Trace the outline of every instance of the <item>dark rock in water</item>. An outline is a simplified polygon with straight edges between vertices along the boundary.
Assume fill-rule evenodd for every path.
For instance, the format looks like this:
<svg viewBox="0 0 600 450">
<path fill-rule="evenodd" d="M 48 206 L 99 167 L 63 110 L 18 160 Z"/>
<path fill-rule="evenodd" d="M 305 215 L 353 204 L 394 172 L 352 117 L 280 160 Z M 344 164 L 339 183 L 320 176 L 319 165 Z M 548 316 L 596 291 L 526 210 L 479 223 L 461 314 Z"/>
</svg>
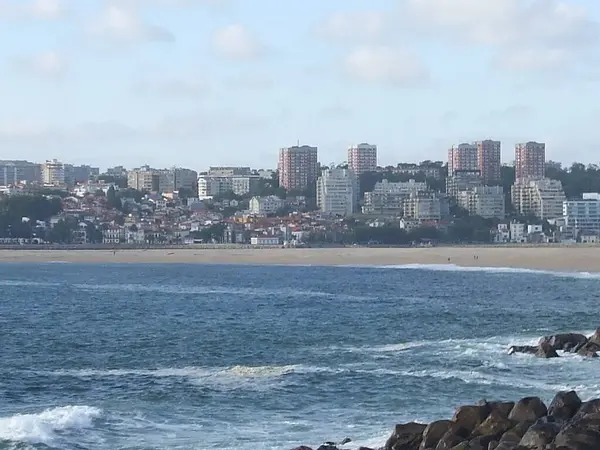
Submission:
<svg viewBox="0 0 600 450">
<path fill-rule="evenodd" d="M 468 430 L 469 434 L 479 425 L 484 421 L 490 412 L 489 405 L 486 404 L 482 405 L 470 405 L 459 407 L 456 411 L 452 421 L 459 426 Z"/>
<path fill-rule="evenodd" d="M 509 349 L 508 354 L 522 353 L 527 354 L 535 354 L 538 350 L 538 346 L 511 346 Z"/>
<path fill-rule="evenodd" d="M 559 432 L 554 441 L 554 445 L 557 449 L 563 447 L 570 450 L 595 450 L 600 449 L 600 432 L 594 430 L 581 427 L 567 427 Z"/>
<path fill-rule="evenodd" d="M 581 334 L 573 333 L 566 333 L 562 334 L 557 334 L 552 336 L 544 337 L 540 340 L 540 344 L 546 342 L 556 350 L 568 350 L 588 341 L 588 339 L 585 335 Z"/>
<path fill-rule="evenodd" d="M 514 407 L 509 415 L 509 419 L 513 420 L 520 423 L 527 422 L 533 422 L 547 414 L 547 408 L 541 399 L 537 397 L 527 397 L 520 400 Z"/>
<path fill-rule="evenodd" d="M 563 391 L 557 393 L 548 408 L 547 414 L 559 420 L 564 421 L 571 419 L 577 412 L 583 403 L 575 391 Z"/>
<path fill-rule="evenodd" d="M 548 358 L 555 358 L 560 356 L 557 353 L 555 348 L 548 342 L 541 342 L 535 354 L 537 357 Z"/>
<path fill-rule="evenodd" d="M 494 450 L 498 447 L 499 443 L 500 442 L 493 440 L 495 441 L 491 441 L 488 445 L 488 449 L 486 450 Z"/>
<path fill-rule="evenodd" d="M 331 442 L 325 442 L 325 443 L 318 447 L 317 450 L 339 450 L 335 443 Z"/>
<path fill-rule="evenodd" d="M 347 437 L 343 439 L 343 440 L 338 444 L 342 446 L 344 445 L 352 442 L 353 441 L 349 438 Z"/>
<path fill-rule="evenodd" d="M 597 328 L 595 332 L 588 340 L 589 342 L 597 345 L 600 346 L 600 328 Z"/>
<path fill-rule="evenodd" d="M 452 421 L 448 420 L 441 420 L 439 421 L 431 422 L 425 429 L 423 433 L 422 438 L 421 449 L 435 448 L 435 447 L 452 425 Z"/>
<path fill-rule="evenodd" d="M 552 442 L 560 431 L 560 427 L 558 423 L 545 420 L 539 420 L 531 426 L 520 441 L 519 446 L 532 450 L 545 450 L 546 446 Z"/>
<path fill-rule="evenodd" d="M 485 402 L 488 406 L 490 413 L 495 413 L 501 417 L 508 418 L 508 416 L 514 407 L 515 402 Z"/>
<path fill-rule="evenodd" d="M 385 445 L 385 450 L 418 450 L 422 440 L 423 433 L 427 425 L 413 422 L 409 423 L 396 425 L 394 432 Z"/>
<path fill-rule="evenodd" d="M 301 447 L 297 447 L 291 450 L 312 450 L 312 448 L 305 446 L 299 446 Z"/>
<path fill-rule="evenodd" d="M 498 438 L 507 431 L 514 427 L 517 423 L 514 421 L 509 419 L 497 410 L 493 410 L 487 418 L 479 425 L 475 428 L 470 437 L 491 436 L 495 438 Z"/>
<path fill-rule="evenodd" d="M 600 351 L 600 346 L 596 345 L 598 344 L 588 342 L 579 346 L 574 350 L 578 355 L 586 357 L 598 357 L 598 353 L 596 352 Z"/>
<path fill-rule="evenodd" d="M 595 399 L 585 402 L 583 402 L 573 418 L 574 422 L 588 415 L 592 415 L 600 413 L 600 399 Z"/>
<path fill-rule="evenodd" d="M 440 440 L 437 445 L 435 450 L 450 450 L 454 447 L 468 440 L 471 431 L 457 423 L 453 423 L 448 430 Z"/>
</svg>

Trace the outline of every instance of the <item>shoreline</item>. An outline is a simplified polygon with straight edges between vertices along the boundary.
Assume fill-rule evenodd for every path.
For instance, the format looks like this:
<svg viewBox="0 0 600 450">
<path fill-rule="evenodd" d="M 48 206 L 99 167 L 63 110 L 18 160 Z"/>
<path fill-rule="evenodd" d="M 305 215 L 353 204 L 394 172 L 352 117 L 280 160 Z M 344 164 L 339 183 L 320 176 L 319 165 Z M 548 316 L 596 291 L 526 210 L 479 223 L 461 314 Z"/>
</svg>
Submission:
<svg viewBox="0 0 600 450">
<path fill-rule="evenodd" d="M 135 264 L 164 264 L 168 263 L 191 264 L 261 265 L 367 266 L 454 266 L 468 268 L 492 268 L 521 269 L 562 272 L 600 272 L 600 249 L 594 246 L 582 247 L 470 247 L 391 248 L 372 248 L 358 247 L 291 249 L 272 248 L 210 249 L 199 248 L 179 249 L 121 249 L 107 250 L 95 249 L 61 250 L 0 249 L 0 263 L 44 263 L 55 262 L 90 264 L 130 263 Z"/>
</svg>

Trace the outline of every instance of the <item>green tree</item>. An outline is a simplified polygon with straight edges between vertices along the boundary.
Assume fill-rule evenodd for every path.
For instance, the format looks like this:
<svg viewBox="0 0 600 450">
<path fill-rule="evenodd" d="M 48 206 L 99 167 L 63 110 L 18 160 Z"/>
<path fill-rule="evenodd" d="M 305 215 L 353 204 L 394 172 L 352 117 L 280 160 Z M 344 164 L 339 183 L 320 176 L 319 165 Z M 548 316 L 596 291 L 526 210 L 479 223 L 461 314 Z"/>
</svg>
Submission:
<svg viewBox="0 0 600 450">
<path fill-rule="evenodd" d="M 47 240 L 53 243 L 67 244 L 72 242 L 72 226 L 68 222 L 64 220 L 60 220 L 55 224 L 49 232 L 47 236 Z"/>
</svg>

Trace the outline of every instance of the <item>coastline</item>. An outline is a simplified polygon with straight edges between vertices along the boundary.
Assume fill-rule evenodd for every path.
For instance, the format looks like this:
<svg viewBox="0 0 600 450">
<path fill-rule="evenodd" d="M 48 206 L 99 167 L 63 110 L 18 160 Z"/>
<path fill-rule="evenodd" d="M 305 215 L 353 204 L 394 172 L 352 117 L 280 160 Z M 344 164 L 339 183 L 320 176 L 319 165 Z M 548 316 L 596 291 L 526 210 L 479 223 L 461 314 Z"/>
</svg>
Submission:
<svg viewBox="0 0 600 450">
<path fill-rule="evenodd" d="M 468 247 L 392 248 L 365 248 L 357 247 L 335 248 L 286 249 L 279 248 L 265 249 L 205 249 L 201 248 L 179 249 L 160 249 L 72 250 L 32 250 L 28 249 L 0 250 L 0 263 L 47 263 L 52 262 L 109 264 L 114 263 L 155 263 L 208 264 L 273 265 L 315 265 L 332 266 L 355 265 L 375 266 L 408 265 L 452 265 L 463 267 L 509 268 L 564 272 L 600 272 L 600 250 L 597 246 L 581 247 Z"/>
</svg>

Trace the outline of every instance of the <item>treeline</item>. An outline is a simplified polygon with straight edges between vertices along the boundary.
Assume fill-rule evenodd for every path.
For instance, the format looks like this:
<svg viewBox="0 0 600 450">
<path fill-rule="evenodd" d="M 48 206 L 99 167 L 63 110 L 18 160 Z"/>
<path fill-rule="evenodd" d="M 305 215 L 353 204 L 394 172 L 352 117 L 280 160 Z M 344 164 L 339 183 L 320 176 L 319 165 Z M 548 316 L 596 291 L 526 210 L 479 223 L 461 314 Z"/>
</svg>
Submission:
<svg viewBox="0 0 600 450">
<path fill-rule="evenodd" d="M 38 227 L 38 221 L 45 222 L 62 211 L 62 204 L 60 198 L 49 198 L 39 195 L 20 195 L 0 198 L 0 237 L 5 238 L 31 238 L 39 234 L 44 227 Z"/>
</svg>

